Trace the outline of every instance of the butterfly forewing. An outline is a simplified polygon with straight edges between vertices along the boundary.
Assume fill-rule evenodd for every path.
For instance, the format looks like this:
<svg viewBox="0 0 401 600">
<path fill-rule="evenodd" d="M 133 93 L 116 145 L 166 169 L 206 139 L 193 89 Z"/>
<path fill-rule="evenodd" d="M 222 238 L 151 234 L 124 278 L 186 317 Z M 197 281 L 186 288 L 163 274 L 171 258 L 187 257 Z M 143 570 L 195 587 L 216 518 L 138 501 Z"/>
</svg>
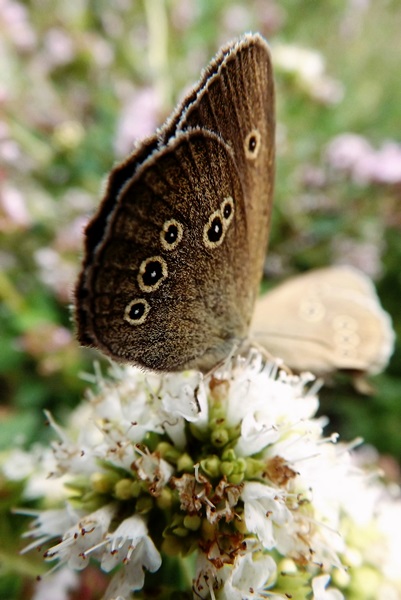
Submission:
<svg viewBox="0 0 401 600">
<path fill-rule="evenodd" d="M 168 139 L 176 130 L 186 130 L 192 127 L 201 127 L 219 134 L 226 143 L 232 147 L 238 172 L 243 182 L 250 250 L 252 259 L 249 265 L 249 285 L 253 285 L 256 293 L 262 273 L 268 238 L 274 181 L 275 127 L 274 96 L 274 86 L 270 54 L 266 42 L 258 35 L 244 37 L 240 42 L 221 51 L 200 83 L 196 93 L 192 92 L 184 101 L 176 117 L 164 131 L 164 137 Z"/>
</svg>

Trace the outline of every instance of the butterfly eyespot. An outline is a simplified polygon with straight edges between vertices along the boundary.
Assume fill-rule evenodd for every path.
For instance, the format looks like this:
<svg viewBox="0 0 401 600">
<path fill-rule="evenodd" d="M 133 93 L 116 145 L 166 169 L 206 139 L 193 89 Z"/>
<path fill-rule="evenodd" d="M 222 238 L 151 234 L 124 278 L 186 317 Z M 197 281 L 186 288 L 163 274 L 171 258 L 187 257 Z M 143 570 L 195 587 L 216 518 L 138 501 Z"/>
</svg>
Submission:
<svg viewBox="0 0 401 600">
<path fill-rule="evenodd" d="M 183 235 L 183 227 L 181 223 L 174 219 L 170 219 L 164 223 L 160 236 L 161 243 L 164 249 L 169 251 L 174 250 L 178 246 L 182 239 Z"/>
<path fill-rule="evenodd" d="M 141 263 L 139 270 L 138 279 L 139 286 L 143 292 L 151 292 L 156 290 L 168 275 L 168 269 L 165 260 L 159 256 L 148 258 Z"/>
<path fill-rule="evenodd" d="M 214 243 L 216 243 L 220 241 L 223 234 L 223 227 L 221 219 L 219 216 L 215 216 L 212 221 L 210 226 L 207 231 L 207 235 L 209 242 Z"/>
<path fill-rule="evenodd" d="M 232 208 L 230 204 L 227 204 L 223 209 L 223 216 L 226 220 L 227 219 L 231 216 L 232 210 Z"/>
<path fill-rule="evenodd" d="M 351 332 L 343 332 L 341 333 L 336 333 L 334 337 L 334 342 L 338 347 L 351 348 L 356 348 L 360 343 L 360 338 L 357 333 Z"/>
<path fill-rule="evenodd" d="M 222 242 L 224 238 L 225 233 L 225 229 L 219 209 L 210 216 L 204 228 L 203 237 L 203 241 L 206 247 L 213 248 L 219 246 Z"/>
<path fill-rule="evenodd" d="M 234 202 L 232 197 L 226 197 L 221 205 L 221 212 L 224 222 L 225 228 L 227 229 L 233 218 L 234 214 Z"/>
<path fill-rule="evenodd" d="M 358 325 L 357 321 L 353 318 L 347 315 L 337 315 L 333 320 L 332 325 L 335 330 L 340 331 L 338 330 L 355 331 L 358 329 Z"/>
<path fill-rule="evenodd" d="M 125 309 L 124 316 L 125 320 L 132 325 L 141 325 L 146 319 L 150 309 L 148 302 L 144 299 L 135 299 L 128 304 Z"/>
<path fill-rule="evenodd" d="M 355 347 L 351 346 L 341 346 L 336 348 L 336 354 L 339 358 L 341 360 L 348 359 L 348 360 L 357 358 L 358 354 L 358 353 Z"/>
<path fill-rule="evenodd" d="M 317 322 L 321 321 L 324 317 L 326 312 L 324 305 L 320 302 L 316 300 L 309 299 L 304 301 L 300 304 L 299 313 L 300 317 L 306 321 L 311 322 Z"/>
<path fill-rule="evenodd" d="M 260 149 L 261 143 L 261 136 L 258 130 L 254 129 L 247 135 L 245 139 L 244 146 L 245 154 L 247 158 L 253 160 L 257 158 Z"/>
</svg>

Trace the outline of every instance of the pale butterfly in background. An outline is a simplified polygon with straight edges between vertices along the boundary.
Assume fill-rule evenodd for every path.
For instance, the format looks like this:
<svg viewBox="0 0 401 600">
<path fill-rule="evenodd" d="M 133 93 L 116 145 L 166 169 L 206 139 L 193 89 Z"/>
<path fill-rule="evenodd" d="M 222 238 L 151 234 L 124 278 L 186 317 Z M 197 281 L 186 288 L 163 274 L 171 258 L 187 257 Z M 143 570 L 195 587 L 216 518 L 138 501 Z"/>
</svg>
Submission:
<svg viewBox="0 0 401 600">
<path fill-rule="evenodd" d="M 358 388 L 358 375 L 373 375 L 385 369 L 394 348 L 395 336 L 389 314 L 382 308 L 372 281 L 364 273 L 350 266 L 333 266 L 314 270 L 292 278 L 278 286 L 257 301 L 251 325 L 251 337 L 274 355 L 283 359 L 286 365 L 297 372 L 308 371 L 320 376 L 326 376 L 338 370 L 353 371 Z"/>
</svg>

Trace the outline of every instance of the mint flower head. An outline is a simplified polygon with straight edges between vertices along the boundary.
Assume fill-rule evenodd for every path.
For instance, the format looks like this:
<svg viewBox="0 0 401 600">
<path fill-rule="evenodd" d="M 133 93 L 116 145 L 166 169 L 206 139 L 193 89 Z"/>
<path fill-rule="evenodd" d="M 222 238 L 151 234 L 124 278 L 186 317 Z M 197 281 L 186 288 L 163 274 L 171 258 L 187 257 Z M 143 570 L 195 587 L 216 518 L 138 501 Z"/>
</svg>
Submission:
<svg viewBox="0 0 401 600">
<path fill-rule="evenodd" d="M 207 376 L 193 371 L 163 375 L 144 373 L 136 369 L 114 367 L 111 378 L 96 377 L 97 390 L 77 412 L 68 431 L 63 430 L 48 417 L 59 438 L 53 445 L 55 464 L 53 475 L 67 481 L 64 507 L 35 513 L 33 524 L 25 536 L 32 539 L 25 552 L 39 546 L 46 561 L 76 571 L 94 563 L 111 578 L 103 600 L 153 597 L 156 583 L 159 599 L 172 597 L 233 600 L 256 599 L 340 600 L 355 581 L 354 575 L 364 560 L 357 546 L 358 532 L 370 526 L 382 488 L 369 488 L 371 479 L 355 466 L 348 447 L 322 435 L 326 419 L 314 417 L 318 406 L 317 387 L 311 374 L 296 376 L 288 374 L 253 350 L 248 356 L 231 359 Z M 355 507 L 368 499 L 365 522 L 357 522 Z M 357 550 L 361 557 L 359 566 L 348 568 Z M 383 542 L 387 536 L 375 524 L 375 536 Z M 401 590 L 395 575 L 393 590 Z M 399 504 L 392 502 L 395 511 L 401 514 Z"/>
</svg>

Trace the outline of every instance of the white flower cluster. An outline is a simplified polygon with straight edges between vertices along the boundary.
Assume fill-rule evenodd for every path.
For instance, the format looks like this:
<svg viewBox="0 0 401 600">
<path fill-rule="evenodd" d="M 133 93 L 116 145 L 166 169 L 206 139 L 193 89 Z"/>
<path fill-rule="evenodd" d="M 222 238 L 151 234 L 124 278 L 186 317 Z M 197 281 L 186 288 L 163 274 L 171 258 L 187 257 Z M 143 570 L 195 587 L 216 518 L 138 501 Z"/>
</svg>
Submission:
<svg viewBox="0 0 401 600">
<path fill-rule="evenodd" d="M 262 356 L 253 350 L 247 358 L 237 357 L 205 377 L 196 372 L 163 375 L 147 374 L 132 368 L 115 368 L 111 381 L 95 378 L 99 391 L 74 414 L 68 435 L 49 418 L 60 439 L 52 446 L 57 464 L 53 476 L 67 477 L 70 494 L 64 508 L 34 513 L 35 521 L 26 536 L 34 539 L 25 550 L 45 546 L 44 559 L 77 571 L 86 567 L 90 559 L 96 559 L 103 571 L 114 573 L 103 600 L 128 599 L 132 591 L 146 589 L 145 571 L 158 572 L 166 556 L 175 556 L 177 571 L 188 570 L 189 563 L 180 557 L 191 555 L 197 559 L 193 572 L 184 574 L 192 583 L 194 597 L 208 599 L 284 599 L 340 600 L 352 592 L 352 598 L 401 598 L 401 534 L 395 537 L 392 529 L 401 525 L 401 500 L 390 499 L 385 489 L 355 466 L 349 447 L 323 436 L 324 418 L 313 418 L 319 406 L 313 376 L 290 376 L 271 363 L 265 364 Z M 358 594 L 358 573 L 368 570 L 375 575 L 373 596 Z M 161 579 L 159 583 L 172 593 L 172 582 Z M 371 547 L 362 544 L 370 531 Z"/>
<path fill-rule="evenodd" d="M 272 47 L 273 58 L 276 69 L 293 77 L 297 86 L 315 100 L 323 104 L 336 104 L 342 100 L 344 93 L 343 86 L 339 81 L 329 77 L 326 73 L 326 68 L 324 58 L 319 52 L 306 48 L 289 44 L 279 44 Z"/>
</svg>

